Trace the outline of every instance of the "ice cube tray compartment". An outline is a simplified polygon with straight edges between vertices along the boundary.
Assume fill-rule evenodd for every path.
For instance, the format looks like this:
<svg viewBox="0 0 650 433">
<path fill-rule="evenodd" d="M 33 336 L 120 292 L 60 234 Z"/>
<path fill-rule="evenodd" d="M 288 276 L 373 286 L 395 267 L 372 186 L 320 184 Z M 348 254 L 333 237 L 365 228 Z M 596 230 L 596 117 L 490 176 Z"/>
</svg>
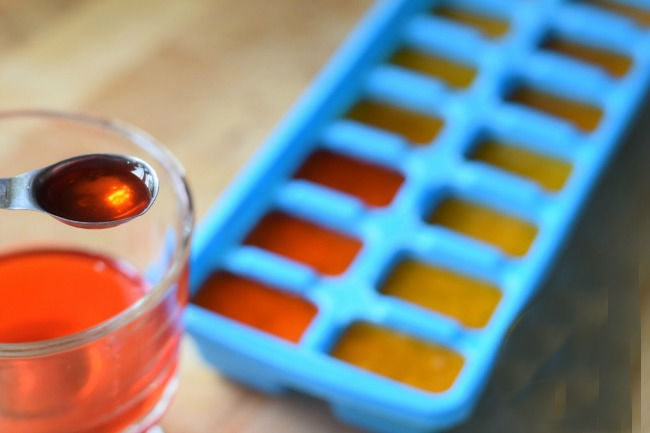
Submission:
<svg viewBox="0 0 650 433">
<path fill-rule="evenodd" d="M 443 1 L 435 5 L 430 9 L 430 13 L 438 19 L 444 20 L 466 29 L 466 30 L 475 32 L 488 39 L 497 39 L 507 34 L 510 29 L 509 19 L 506 13 L 502 10 L 494 10 L 489 5 L 482 7 L 475 2 L 457 1 L 459 2 L 447 1 Z"/>
<path fill-rule="evenodd" d="M 221 315 L 294 343 L 298 342 L 318 311 L 313 304 L 288 291 L 266 285 L 248 278 L 227 272 L 218 271 L 208 277 L 192 300 L 193 303 Z"/>
<path fill-rule="evenodd" d="M 186 315 L 187 326 L 205 359 L 229 377 L 270 393 L 292 388 L 325 399 L 341 419 L 375 432 L 418 432 L 442 429 L 464 420 L 471 412 L 487 380 L 505 334 L 537 289 L 587 196 L 617 144 L 647 88 L 650 65 L 650 32 L 624 14 L 581 1 L 431 0 L 387 0 L 378 3 L 278 129 L 260 153 L 208 215 L 197 232 L 192 254 L 192 300 Z M 440 382 L 420 383 L 418 374 L 402 376 L 398 364 L 420 350 L 441 364 Z M 583 114 L 554 112 L 554 98 L 565 100 Z M 394 364 L 380 362 L 383 348 L 395 351 Z M 617 55 L 600 62 L 601 51 L 585 51 L 583 46 Z M 510 241 L 493 235 L 496 224 Z M 457 76 L 446 75 L 448 67 L 459 72 Z"/>
<path fill-rule="evenodd" d="M 403 47 L 396 51 L 389 59 L 389 63 L 406 69 L 412 72 L 430 76 L 443 82 L 451 88 L 460 89 L 468 88 L 473 83 L 476 76 L 476 69 L 474 65 L 466 63 L 458 59 L 452 59 L 431 51 L 427 52 L 409 47 Z"/>
<path fill-rule="evenodd" d="M 623 18 L 632 20 L 635 24 L 645 28 L 650 27 L 650 9 L 640 0 L 630 0 L 626 1 L 614 0 L 589 0 L 589 6 L 619 15 Z M 587 0 L 580 0 L 583 1 L 587 4 Z"/>
<path fill-rule="evenodd" d="M 455 319 L 465 326 L 473 328 L 482 328 L 488 323 L 500 301 L 502 296 L 501 291 L 492 285 L 474 278 L 412 258 L 402 258 L 391 268 L 387 277 L 381 285 L 380 292 L 385 295 L 395 297 Z"/>
<path fill-rule="evenodd" d="M 510 142 L 493 137 L 487 134 L 481 134 L 466 153 L 467 160 L 491 166 L 532 182 L 550 192 L 557 192 L 561 190 L 571 175 L 572 168 L 571 164 L 559 156 L 546 154 L 542 151 L 529 148 L 525 144 Z"/>
<path fill-rule="evenodd" d="M 572 38 L 562 36 L 556 33 L 552 33 L 544 39 L 540 47 L 543 50 L 581 62 L 593 65 L 605 71 L 611 76 L 618 78 L 625 77 L 631 66 L 631 58 L 624 54 L 605 47 L 598 47 L 588 43 L 584 43 L 579 40 L 573 40 Z"/>
</svg>

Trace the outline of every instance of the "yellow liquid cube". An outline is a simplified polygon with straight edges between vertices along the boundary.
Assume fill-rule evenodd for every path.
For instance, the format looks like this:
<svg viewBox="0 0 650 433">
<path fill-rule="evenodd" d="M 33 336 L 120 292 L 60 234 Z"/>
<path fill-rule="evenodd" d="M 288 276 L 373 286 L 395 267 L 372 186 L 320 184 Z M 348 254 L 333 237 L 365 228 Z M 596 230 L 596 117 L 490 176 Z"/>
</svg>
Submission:
<svg viewBox="0 0 650 433">
<path fill-rule="evenodd" d="M 357 104 L 347 113 L 346 118 L 360 122 L 377 128 L 386 130 L 403 136 L 415 145 L 424 145 L 428 144 L 437 136 L 443 125 L 443 121 L 438 118 L 432 117 L 387 104 L 368 100 L 363 100 Z"/>
<path fill-rule="evenodd" d="M 535 182 L 545 189 L 551 191 L 560 191 L 570 175 L 572 167 L 569 163 L 521 148 L 493 140 L 487 140 L 480 144 L 469 158 L 482 161 Z"/>
<path fill-rule="evenodd" d="M 409 49 L 401 49 L 390 59 L 390 63 L 433 77 L 442 81 L 452 88 L 466 88 L 470 86 L 476 75 L 476 69 L 472 67 L 437 56 L 427 53 L 428 54 Z"/>
<path fill-rule="evenodd" d="M 623 77 L 628 71 L 632 64 L 631 58 L 627 56 L 602 49 L 555 37 L 551 37 L 546 40 L 542 46 L 542 48 L 562 54 L 602 68 L 608 73 L 615 77 Z"/>
<path fill-rule="evenodd" d="M 488 322 L 493 312 L 501 299 L 501 292 L 490 284 L 443 269 L 412 260 L 407 260 L 400 263 L 392 272 L 381 289 L 384 294 L 394 296 L 454 318 L 466 326 L 476 328 L 484 327 Z"/>
<path fill-rule="evenodd" d="M 483 206 L 454 198 L 450 198 L 443 201 L 434 211 L 428 222 L 432 224 L 440 225 L 500 248 L 504 253 L 514 256 L 525 256 L 537 233 L 537 228 L 528 222 Z"/>
<path fill-rule="evenodd" d="M 509 29 L 509 22 L 493 17 L 482 15 L 464 10 L 455 8 L 448 6 L 443 6 L 437 8 L 433 11 L 434 15 L 471 27 L 477 30 L 487 38 L 494 39 L 501 37 L 507 33 Z"/>
<path fill-rule="evenodd" d="M 585 132 L 591 132 L 595 130 L 600 122 L 602 115 L 602 110 L 597 107 L 579 102 L 563 98 L 527 87 L 518 87 L 508 98 L 509 101 L 526 106 L 533 109 L 567 121 L 571 123 L 578 128 Z"/>
<path fill-rule="evenodd" d="M 634 21 L 639 25 L 643 27 L 650 27 L 650 10 L 632 6 L 619 1 L 605 0 L 588 0 L 586 3 L 602 8 L 603 8 L 626 17 Z"/>
</svg>

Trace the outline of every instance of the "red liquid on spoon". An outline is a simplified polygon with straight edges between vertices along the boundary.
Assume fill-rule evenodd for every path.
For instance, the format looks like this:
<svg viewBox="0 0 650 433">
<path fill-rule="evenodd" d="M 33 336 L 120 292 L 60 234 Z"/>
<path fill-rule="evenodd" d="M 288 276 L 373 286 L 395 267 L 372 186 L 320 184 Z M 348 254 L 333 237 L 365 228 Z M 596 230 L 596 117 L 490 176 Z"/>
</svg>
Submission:
<svg viewBox="0 0 650 433">
<path fill-rule="evenodd" d="M 109 222 L 137 216 L 148 207 L 153 198 L 147 183 L 152 181 L 150 172 L 142 165 L 136 162 L 108 155 L 73 160 L 51 169 L 39 177 L 34 184 L 33 195 L 37 203 L 47 212 L 69 220 L 85 222 Z"/>
</svg>

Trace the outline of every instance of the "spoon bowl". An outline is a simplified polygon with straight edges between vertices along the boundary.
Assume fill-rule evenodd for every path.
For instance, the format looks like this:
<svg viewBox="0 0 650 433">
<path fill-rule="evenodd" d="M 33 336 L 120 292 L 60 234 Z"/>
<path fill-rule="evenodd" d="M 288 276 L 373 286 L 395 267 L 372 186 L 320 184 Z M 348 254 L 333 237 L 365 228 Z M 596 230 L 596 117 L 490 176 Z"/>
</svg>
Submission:
<svg viewBox="0 0 650 433">
<path fill-rule="evenodd" d="M 144 161 L 136 157 L 114 154 L 88 154 L 67 159 L 46 167 L 30 171 L 11 178 L 0 178 L 0 209 L 24 209 L 44 212 L 64 223 L 76 227 L 88 229 L 110 228 L 124 223 L 143 214 L 151 207 L 158 193 L 159 185 L 158 176 L 152 167 Z"/>
</svg>

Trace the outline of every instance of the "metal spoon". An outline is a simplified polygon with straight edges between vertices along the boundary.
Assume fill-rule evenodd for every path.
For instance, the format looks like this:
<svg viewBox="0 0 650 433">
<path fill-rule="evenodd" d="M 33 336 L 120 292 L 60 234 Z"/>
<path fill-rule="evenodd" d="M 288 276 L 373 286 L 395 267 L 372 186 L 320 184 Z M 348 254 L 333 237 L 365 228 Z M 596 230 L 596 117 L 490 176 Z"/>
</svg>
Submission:
<svg viewBox="0 0 650 433">
<path fill-rule="evenodd" d="M 39 211 L 46 213 L 66 224 L 77 227 L 89 229 L 107 228 L 122 224 L 145 213 L 151 207 L 157 195 L 159 186 L 158 176 L 152 167 L 141 159 L 135 157 L 115 154 L 88 154 L 67 159 L 46 167 L 34 170 L 9 178 L 0 178 L 0 209 L 23 209 Z M 128 177 L 133 181 L 140 181 L 148 193 L 148 203 L 137 213 L 127 213 L 123 216 L 118 215 L 114 218 L 108 218 L 101 220 L 94 218 L 80 218 L 73 212 L 62 211 L 56 206 L 51 206 L 47 201 L 39 197 L 39 189 L 54 177 L 90 166 L 102 167 L 107 164 L 124 168 L 124 172 L 129 173 L 137 178 Z M 57 203 L 60 197 L 55 197 Z M 123 199 L 119 204 L 125 204 Z M 107 207 L 112 204 L 108 202 Z"/>
</svg>

